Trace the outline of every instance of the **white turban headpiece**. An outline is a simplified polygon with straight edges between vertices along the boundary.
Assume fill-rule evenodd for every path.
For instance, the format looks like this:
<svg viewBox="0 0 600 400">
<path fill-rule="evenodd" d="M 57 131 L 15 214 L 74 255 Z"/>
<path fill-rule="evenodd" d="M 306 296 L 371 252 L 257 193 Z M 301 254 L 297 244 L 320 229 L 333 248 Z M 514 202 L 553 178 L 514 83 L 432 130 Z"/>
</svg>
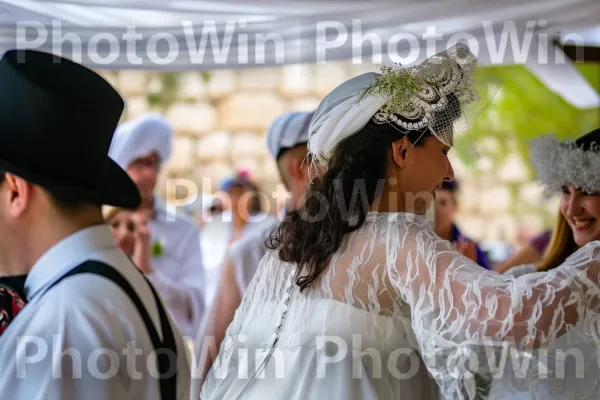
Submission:
<svg viewBox="0 0 600 400">
<path fill-rule="evenodd" d="M 147 113 L 135 119 L 125 122 L 118 126 L 114 135 L 108 155 L 124 169 L 127 169 L 131 162 L 138 158 L 147 156 L 155 152 L 158 154 L 161 164 L 165 162 L 170 158 L 172 150 L 172 127 L 164 117 L 157 113 Z"/>
<path fill-rule="evenodd" d="M 464 44 L 459 43 L 443 52 L 430 57 L 418 66 L 406 68 L 401 66 L 383 67 L 381 73 L 365 73 L 343 83 L 326 96 L 316 111 L 309 128 L 309 151 L 320 164 L 327 164 L 338 143 L 361 130 L 371 120 L 378 124 L 388 123 L 403 132 L 429 129 L 442 143 L 453 147 L 455 135 L 460 131 L 466 131 L 474 117 L 491 101 L 499 86 L 499 81 L 476 79 L 474 75 L 480 63 Z"/>
</svg>

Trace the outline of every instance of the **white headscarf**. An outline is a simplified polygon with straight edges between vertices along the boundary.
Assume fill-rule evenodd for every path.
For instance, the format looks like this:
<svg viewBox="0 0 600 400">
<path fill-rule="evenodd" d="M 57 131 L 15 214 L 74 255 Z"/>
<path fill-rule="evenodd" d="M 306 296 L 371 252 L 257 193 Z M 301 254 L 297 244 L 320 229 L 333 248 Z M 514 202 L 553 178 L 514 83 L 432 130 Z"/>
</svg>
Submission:
<svg viewBox="0 0 600 400">
<path fill-rule="evenodd" d="M 336 145 L 344 139 L 361 130 L 381 107 L 387 102 L 388 98 L 381 96 L 369 96 L 358 102 L 364 89 L 374 82 L 380 74 L 374 73 L 364 73 L 341 84 L 328 95 L 323 100 L 316 111 L 309 127 L 309 140 L 308 145 L 310 152 L 323 162 L 329 159 Z"/>
<path fill-rule="evenodd" d="M 131 162 L 138 158 L 150 155 L 155 152 L 159 155 L 161 165 L 170 158 L 172 150 L 172 127 L 164 117 L 157 113 L 147 113 L 135 119 L 126 122 L 119 125 L 114 135 L 109 152 L 109 156 L 123 169 L 127 169 Z"/>
<path fill-rule="evenodd" d="M 479 156 L 468 132 L 475 118 L 492 100 L 501 82 L 495 79 L 476 77 L 475 72 L 481 64 L 465 44 L 459 43 L 416 66 L 408 67 L 398 65 L 382 67 L 382 74 L 366 73 L 345 81 L 326 96 L 316 111 L 309 128 L 308 149 L 320 164 L 327 164 L 335 148 L 340 142 L 358 132 L 372 120 L 377 124 L 389 124 L 402 132 L 428 130 L 441 142 L 451 147 L 455 144 L 457 136 L 463 142 L 464 154 L 475 159 Z"/>
</svg>

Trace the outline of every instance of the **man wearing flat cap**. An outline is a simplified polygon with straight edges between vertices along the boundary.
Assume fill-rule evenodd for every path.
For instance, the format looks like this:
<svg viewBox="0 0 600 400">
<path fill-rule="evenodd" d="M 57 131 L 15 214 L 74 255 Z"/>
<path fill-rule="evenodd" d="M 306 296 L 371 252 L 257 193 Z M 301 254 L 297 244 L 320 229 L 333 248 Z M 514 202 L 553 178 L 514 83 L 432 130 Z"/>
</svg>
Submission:
<svg viewBox="0 0 600 400">
<path fill-rule="evenodd" d="M 0 216 L 0 273 L 8 275 L 27 275 L 23 289 L 28 303 L 7 328 L 0 339 L 0 359 L 3 363 L 0 378 L 0 396 L 14 399 L 75 400 L 144 399 L 148 400 L 188 399 L 190 374 L 184 339 L 153 287 L 115 243 L 109 227 L 104 224 L 101 208 L 103 204 L 134 209 L 140 205 L 139 191 L 123 169 L 108 156 L 108 149 L 124 107 L 123 101 L 117 92 L 96 73 L 66 59 L 33 50 L 12 50 L 5 53 L 0 61 Z"/>
<path fill-rule="evenodd" d="M 197 339 L 196 354 L 201 363 L 201 371 L 197 371 L 192 375 L 197 378 L 192 382 L 192 394 L 197 397 L 200 392 L 202 381 L 213 361 L 214 352 L 218 349 L 225 336 L 225 331 L 231 322 L 245 292 L 258 268 L 260 261 L 266 252 L 265 240 L 277 224 L 271 223 L 253 230 L 230 247 L 223 266 L 218 292 Z M 288 209 L 295 209 L 300 202 L 308 189 L 309 179 L 309 165 L 307 158 L 308 129 L 313 112 L 290 112 L 279 116 L 271 125 L 266 134 L 267 146 L 272 157 L 276 160 L 282 181 L 290 195 L 286 207 Z"/>
<path fill-rule="evenodd" d="M 186 337 L 192 337 L 197 333 L 205 307 L 205 274 L 202 260 L 199 231 L 193 221 L 183 214 L 168 214 L 166 205 L 162 199 L 154 194 L 160 169 L 171 156 L 172 140 L 172 128 L 164 117 L 156 113 L 149 113 L 122 124 L 117 128 L 108 154 L 127 172 L 140 191 L 142 202 L 137 212 L 145 214 L 152 242 L 153 254 L 151 268 L 143 271 L 148 279 L 154 284 L 165 303 L 169 312 Z"/>
</svg>

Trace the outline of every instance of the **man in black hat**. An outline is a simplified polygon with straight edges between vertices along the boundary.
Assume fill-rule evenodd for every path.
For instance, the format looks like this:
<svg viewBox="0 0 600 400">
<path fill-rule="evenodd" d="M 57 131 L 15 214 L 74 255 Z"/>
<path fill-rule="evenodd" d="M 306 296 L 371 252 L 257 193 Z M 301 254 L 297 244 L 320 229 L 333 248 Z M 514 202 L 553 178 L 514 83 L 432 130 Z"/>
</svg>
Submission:
<svg viewBox="0 0 600 400">
<path fill-rule="evenodd" d="M 4 333 L 0 341 L 0 394 L 16 399 L 182 399 L 189 397 L 189 365 L 182 335 L 170 319 L 154 289 L 115 243 L 110 230 L 103 222 L 101 204 L 135 209 L 140 203 L 140 193 L 128 176 L 108 155 L 109 145 L 125 105 L 119 94 L 97 74 L 71 61 L 37 51 L 13 51 L 6 52 L 0 61 L 0 216 L 0 272 L 11 275 L 28 274 L 24 289 L 28 303 Z"/>
</svg>

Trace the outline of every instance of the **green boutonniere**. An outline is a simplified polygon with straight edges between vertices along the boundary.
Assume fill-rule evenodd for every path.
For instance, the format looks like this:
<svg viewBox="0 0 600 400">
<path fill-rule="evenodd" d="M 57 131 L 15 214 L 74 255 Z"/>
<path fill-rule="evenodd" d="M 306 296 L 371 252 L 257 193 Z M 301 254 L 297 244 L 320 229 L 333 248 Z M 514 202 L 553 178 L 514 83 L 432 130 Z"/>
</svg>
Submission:
<svg viewBox="0 0 600 400">
<path fill-rule="evenodd" d="M 159 240 L 158 239 L 154 241 L 152 245 L 152 256 L 155 257 L 159 257 L 163 255 L 165 250 L 164 247 L 163 243 Z"/>
</svg>

